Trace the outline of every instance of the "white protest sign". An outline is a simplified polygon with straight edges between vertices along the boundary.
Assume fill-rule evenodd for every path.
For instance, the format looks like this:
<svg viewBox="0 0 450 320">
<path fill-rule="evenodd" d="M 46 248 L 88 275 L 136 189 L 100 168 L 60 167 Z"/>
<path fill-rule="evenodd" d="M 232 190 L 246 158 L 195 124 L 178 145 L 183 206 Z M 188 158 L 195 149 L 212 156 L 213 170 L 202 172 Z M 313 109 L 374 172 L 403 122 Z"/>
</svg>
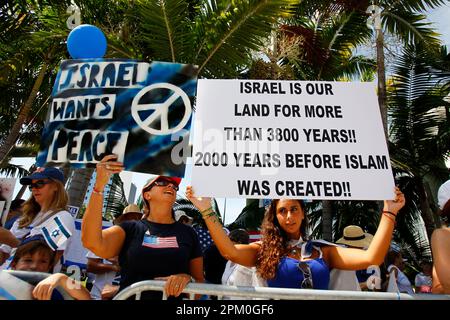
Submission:
<svg viewBox="0 0 450 320">
<path fill-rule="evenodd" d="M 394 182 L 378 104 L 374 83 L 243 80 L 211 80 L 201 79 L 198 83 L 196 115 L 194 130 L 192 184 L 197 196 L 261 198 L 280 198 L 377 200 L 394 199 Z"/>
</svg>

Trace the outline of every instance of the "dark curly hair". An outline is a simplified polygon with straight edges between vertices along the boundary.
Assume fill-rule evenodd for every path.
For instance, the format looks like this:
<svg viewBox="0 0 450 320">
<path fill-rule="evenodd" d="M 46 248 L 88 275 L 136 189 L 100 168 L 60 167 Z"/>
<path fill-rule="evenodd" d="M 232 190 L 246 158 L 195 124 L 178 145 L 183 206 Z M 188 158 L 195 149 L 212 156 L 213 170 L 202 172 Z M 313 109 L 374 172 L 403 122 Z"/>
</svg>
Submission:
<svg viewBox="0 0 450 320">
<path fill-rule="evenodd" d="M 262 224 L 262 243 L 257 256 L 256 267 L 260 275 L 267 280 L 275 277 L 277 267 L 282 257 L 288 253 L 288 246 L 287 246 L 289 239 L 285 231 L 281 227 L 276 216 L 276 210 L 279 199 L 273 199 L 265 214 Z M 308 224 L 305 208 L 303 201 L 297 199 L 304 214 L 304 218 L 300 227 L 300 233 L 304 240 L 306 240 L 306 232 Z"/>
</svg>

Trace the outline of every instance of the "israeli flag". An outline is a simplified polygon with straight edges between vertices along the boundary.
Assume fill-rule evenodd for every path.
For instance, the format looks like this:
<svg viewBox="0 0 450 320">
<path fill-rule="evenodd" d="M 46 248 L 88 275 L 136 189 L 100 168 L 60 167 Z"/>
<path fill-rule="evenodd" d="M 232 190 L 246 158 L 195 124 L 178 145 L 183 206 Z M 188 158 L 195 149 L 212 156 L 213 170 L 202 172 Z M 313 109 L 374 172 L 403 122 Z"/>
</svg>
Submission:
<svg viewBox="0 0 450 320">
<path fill-rule="evenodd" d="M 42 234 L 45 240 L 52 250 L 56 250 L 64 244 L 71 235 L 71 233 L 68 228 L 64 225 L 60 219 L 57 216 L 44 223 L 42 227 Z"/>
</svg>

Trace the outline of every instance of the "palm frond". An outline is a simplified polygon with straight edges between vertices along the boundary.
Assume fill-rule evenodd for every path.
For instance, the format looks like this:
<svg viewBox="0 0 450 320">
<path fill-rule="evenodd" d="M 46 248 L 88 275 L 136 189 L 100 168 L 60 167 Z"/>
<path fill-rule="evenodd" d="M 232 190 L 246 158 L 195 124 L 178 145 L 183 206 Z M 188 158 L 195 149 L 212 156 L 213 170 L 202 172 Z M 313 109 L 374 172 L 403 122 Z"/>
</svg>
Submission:
<svg viewBox="0 0 450 320">
<path fill-rule="evenodd" d="M 140 35 L 146 47 L 151 53 L 153 58 L 157 60 L 164 61 L 191 63 L 190 59 L 192 48 L 190 36 L 192 33 L 192 26 L 188 14 L 189 1 L 181 0 L 160 0 L 156 1 L 137 1 L 135 9 L 135 16 L 144 32 Z"/>
<path fill-rule="evenodd" d="M 388 32 L 398 35 L 401 40 L 406 44 L 417 44 L 421 42 L 428 44 L 431 47 L 435 47 L 440 45 L 439 34 L 435 32 L 434 28 L 431 27 L 431 23 L 426 21 L 426 15 L 415 13 L 413 12 L 395 8 L 388 11 L 383 11 L 382 16 L 382 22 Z"/>
<path fill-rule="evenodd" d="M 196 19 L 196 26 L 202 26 L 196 29 L 197 46 L 198 50 L 194 61 L 199 65 L 199 73 L 204 72 L 205 76 L 216 77 L 227 77 L 234 76 L 253 51 L 263 47 L 265 39 L 269 37 L 279 18 L 286 17 L 291 13 L 293 1 L 269 0 L 249 0 L 233 2 L 222 10 L 216 0 L 205 3 L 205 14 Z"/>
</svg>

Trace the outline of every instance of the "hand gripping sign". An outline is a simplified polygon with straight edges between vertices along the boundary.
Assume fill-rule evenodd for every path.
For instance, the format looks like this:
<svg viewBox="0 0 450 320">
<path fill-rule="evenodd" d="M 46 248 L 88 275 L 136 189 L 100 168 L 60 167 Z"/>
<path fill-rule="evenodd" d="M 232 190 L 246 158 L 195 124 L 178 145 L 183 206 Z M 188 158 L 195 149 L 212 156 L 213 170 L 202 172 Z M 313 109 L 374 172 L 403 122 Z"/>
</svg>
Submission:
<svg viewBox="0 0 450 320">
<path fill-rule="evenodd" d="M 125 170 L 184 177 L 185 161 L 173 162 L 171 158 L 172 149 L 179 141 L 180 132 L 184 132 L 183 139 L 189 139 L 188 134 L 191 125 L 192 101 L 196 94 L 197 68 L 191 65 L 162 62 L 145 63 L 133 60 L 113 59 L 83 59 L 62 61 L 54 86 L 45 126 L 42 135 L 41 147 L 37 160 L 38 165 L 52 165 L 59 166 L 67 164 L 73 167 L 93 167 L 107 154 L 118 154 L 118 161 L 124 162 Z M 174 134 L 178 135 L 178 139 L 171 139 Z"/>
</svg>

